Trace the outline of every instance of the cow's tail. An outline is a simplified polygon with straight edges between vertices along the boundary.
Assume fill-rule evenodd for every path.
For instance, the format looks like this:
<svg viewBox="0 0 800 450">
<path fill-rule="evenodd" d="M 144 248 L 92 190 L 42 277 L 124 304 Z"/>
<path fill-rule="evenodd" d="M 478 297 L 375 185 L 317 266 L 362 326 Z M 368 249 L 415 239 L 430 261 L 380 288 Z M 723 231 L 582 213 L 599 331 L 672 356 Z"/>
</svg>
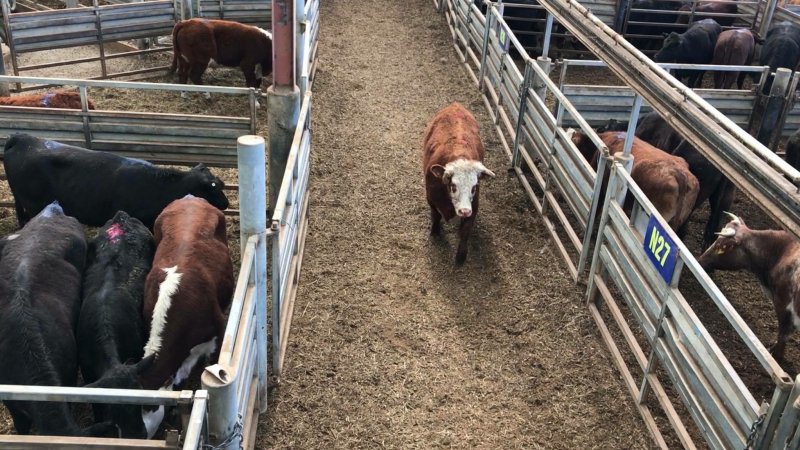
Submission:
<svg viewBox="0 0 800 450">
<path fill-rule="evenodd" d="M 673 171 L 678 183 L 679 190 L 678 203 L 676 206 L 676 226 L 680 227 L 688 220 L 695 206 L 699 189 L 699 182 L 687 168 L 686 169 Z"/>
<path fill-rule="evenodd" d="M 173 57 L 171 65 L 169 71 L 171 73 L 175 73 L 177 69 L 178 59 L 180 56 L 180 51 L 177 38 L 179 31 L 182 26 L 182 22 L 178 22 L 173 28 L 172 35 L 173 53 Z"/>
</svg>

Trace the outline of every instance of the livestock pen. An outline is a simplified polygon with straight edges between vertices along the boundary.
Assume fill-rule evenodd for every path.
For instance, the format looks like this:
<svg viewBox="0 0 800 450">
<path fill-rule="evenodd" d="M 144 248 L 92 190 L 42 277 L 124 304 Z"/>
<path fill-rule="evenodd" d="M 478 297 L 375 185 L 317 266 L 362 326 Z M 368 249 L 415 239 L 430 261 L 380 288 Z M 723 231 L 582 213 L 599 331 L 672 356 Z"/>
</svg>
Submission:
<svg viewBox="0 0 800 450">
<path fill-rule="evenodd" d="M 634 123 L 643 102 L 669 122 L 779 224 L 798 236 L 798 173 L 736 125 L 748 125 L 755 95 L 751 92 L 690 91 L 632 47 L 578 2 L 541 1 L 550 15 L 573 34 L 604 63 L 563 62 L 563 71 L 576 64 L 606 64 L 629 87 L 559 86 L 549 79 L 549 25 L 545 33 L 543 57 L 531 59 L 504 20 L 498 4 L 490 4 L 486 16 L 469 1 L 448 0 L 434 3 L 445 11 L 456 49 L 476 87 L 480 89 L 512 166 L 551 234 L 574 279 L 588 282 L 589 307 L 657 446 L 667 447 L 656 416 L 662 416 L 682 445 L 693 449 L 699 436 L 712 448 L 740 448 L 751 442 L 758 448 L 796 446 L 800 436 L 797 419 L 799 386 L 770 355 L 755 334 L 646 199 L 625 170 L 627 158 L 602 158 L 597 173 L 612 173 L 602 211 L 598 210 L 600 180 L 564 133 L 567 124 L 580 128 L 608 155 L 589 124 L 598 124 L 602 110 L 607 120 L 620 113 Z M 729 353 L 721 349 L 687 301 L 687 275 L 700 285 L 700 294 L 712 302 L 760 369 L 763 377 L 771 383 L 771 392 L 751 391 L 729 360 Z M 652 233 L 653 221 L 665 232 L 677 255 L 674 274 L 665 280 L 648 259 L 644 239 Z M 626 191 L 635 196 L 633 211 L 626 213 L 619 204 Z M 524 72 L 509 57 L 510 46 L 523 56 Z M 733 114 L 730 120 L 711 105 Z M 772 397 L 759 405 L 756 396 Z M 695 424 L 685 424 L 688 415 Z"/>
<path fill-rule="evenodd" d="M 34 449 L 55 442 L 65 448 L 83 448 L 88 445 L 116 448 L 253 448 L 259 414 L 266 411 L 269 374 L 277 382 L 290 327 L 292 308 L 302 259 L 308 207 L 307 192 L 311 148 L 310 121 L 311 92 L 316 66 L 319 29 L 318 1 L 297 2 L 297 68 L 304 94 L 297 128 L 273 219 L 266 217 L 265 147 L 263 138 L 245 135 L 266 134 L 266 110 L 256 106 L 263 95 L 259 89 L 213 86 L 192 86 L 158 83 L 13 76 L 0 77 L 2 83 L 22 90 L 56 86 L 77 88 L 82 101 L 82 110 L 57 110 L 35 107 L 0 107 L 3 118 L 0 140 L 4 141 L 12 133 L 21 132 L 97 150 L 101 150 L 162 164 L 187 165 L 202 163 L 225 170 L 229 191 L 245 187 L 239 194 L 238 209 L 227 210 L 230 241 L 242 247 L 230 249 L 235 260 L 239 258 L 240 272 L 219 357 L 202 375 L 200 390 L 171 393 L 34 386 L 10 386 L 0 389 L 0 398 L 38 401 L 97 402 L 177 406 L 180 418 L 155 441 L 106 439 L 0 436 L 0 443 Z M 84 12 L 50 13 L 54 24 L 69 22 L 69 14 L 99 13 L 97 8 L 77 8 Z M 179 92 L 188 92 L 190 96 L 211 95 L 211 100 L 177 100 Z M 245 14 L 257 14 L 259 24 L 263 18 L 263 1 L 255 8 L 245 7 Z M 211 80 L 231 82 L 222 71 L 222 78 L 212 73 Z M 96 110 L 88 110 L 89 97 L 101 106 Z M 152 32 L 146 27 L 137 31 L 142 37 Z M 113 10 L 100 7 L 100 11 L 123 11 L 125 4 Z M 101 46 L 104 38 L 88 34 L 86 39 L 98 39 Z M 133 29 L 141 25 L 135 20 L 128 25 Z M 48 35 L 46 46 L 58 35 Z M 57 61 L 46 63 L 46 67 L 56 66 Z M 272 290 L 267 291 L 269 277 Z"/>
</svg>

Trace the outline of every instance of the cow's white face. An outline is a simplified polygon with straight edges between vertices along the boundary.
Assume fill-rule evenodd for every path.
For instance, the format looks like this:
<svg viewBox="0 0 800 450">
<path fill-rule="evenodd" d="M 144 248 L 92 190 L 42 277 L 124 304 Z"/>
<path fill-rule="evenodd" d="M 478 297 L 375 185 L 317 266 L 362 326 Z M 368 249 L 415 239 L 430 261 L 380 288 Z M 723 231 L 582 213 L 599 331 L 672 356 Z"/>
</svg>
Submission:
<svg viewBox="0 0 800 450">
<path fill-rule="evenodd" d="M 432 166 L 430 170 L 437 177 L 442 179 L 442 181 L 447 187 L 450 198 L 457 215 L 462 218 L 469 218 L 472 214 L 472 203 L 477 187 L 479 179 L 487 177 L 494 177 L 495 174 L 478 161 L 460 159 L 449 163 L 445 166 L 437 165 Z"/>
</svg>

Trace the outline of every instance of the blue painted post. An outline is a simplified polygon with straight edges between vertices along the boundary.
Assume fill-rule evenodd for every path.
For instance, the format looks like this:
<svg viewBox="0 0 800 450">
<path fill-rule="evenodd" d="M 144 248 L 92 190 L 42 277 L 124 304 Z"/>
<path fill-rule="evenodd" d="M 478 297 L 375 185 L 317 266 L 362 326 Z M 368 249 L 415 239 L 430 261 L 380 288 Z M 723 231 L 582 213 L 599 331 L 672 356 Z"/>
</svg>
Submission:
<svg viewBox="0 0 800 450">
<path fill-rule="evenodd" d="M 259 412 L 265 412 L 267 407 L 267 270 L 266 244 L 267 216 L 266 181 L 265 139 L 261 136 L 247 135 L 239 137 L 237 142 L 238 154 L 240 220 L 240 234 L 241 254 L 244 255 L 247 241 L 250 236 L 258 235 L 259 239 L 257 244 L 253 271 L 254 293 L 256 301 L 256 328 L 258 391 Z"/>
</svg>

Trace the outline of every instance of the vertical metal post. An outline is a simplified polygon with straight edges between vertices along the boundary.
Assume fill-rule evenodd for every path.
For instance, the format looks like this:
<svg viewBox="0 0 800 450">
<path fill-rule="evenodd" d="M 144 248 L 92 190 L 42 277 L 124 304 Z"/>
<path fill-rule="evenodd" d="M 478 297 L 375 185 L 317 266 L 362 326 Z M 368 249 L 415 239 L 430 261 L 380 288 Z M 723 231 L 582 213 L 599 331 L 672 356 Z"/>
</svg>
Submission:
<svg viewBox="0 0 800 450">
<path fill-rule="evenodd" d="M 580 279 L 580 275 L 585 270 L 591 245 L 594 226 L 596 219 L 599 205 L 602 200 L 600 196 L 605 170 L 606 172 L 607 160 L 602 155 L 598 160 L 598 166 L 596 172 L 596 177 L 593 186 L 591 204 L 584 239 L 582 243 L 581 251 L 578 262 L 577 269 L 578 279 Z M 601 220 L 601 230 L 602 228 L 602 218 Z M 590 283 L 592 282 L 590 275 Z"/>
<path fill-rule="evenodd" d="M 0 97 L 6 97 L 10 95 L 10 91 L 8 83 L 0 82 Z M 0 75 L 6 75 L 5 68 L 5 52 L 4 54 L 1 47 L 0 50 Z M 0 0 L 0 2 L 4 2 L 7 0 Z"/>
<path fill-rule="evenodd" d="M 222 450 L 232 450 L 240 448 L 241 434 L 237 434 L 237 430 L 241 425 L 239 421 L 237 384 L 232 377 L 235 369 L 226 365 L 215 364 L 205 368 L 201 378 L 202 389 L 208 391 L 208 425 L 209 443 L 216 448 Z M 227 442 L 226 446 L 220 445 Z"/>
<path fill-rule="evenodd" d="M 256 303 L 256 333 L 258 388 L 259 411 L 266 412 L 267 402 L 267 261 L 266 237 L 267 225 L 265 140 L 262 136 L 247 135 L 239 137 L 237 142 L 238 156 L 240 217 L 240 232 L 241 254 L 245 255 L 245 249 L 248 239 L 254 235 L 259 236 L 253 269 L 254 277 L 254 292 Z"/>
<path fill-rule="evenodd" d="M 627 16 L 628 9 L 630 8 L 630 4 L 629 0 L 618 0 L 613 29 L 622 35 L 622 28 L 624 23 Z"/>
<path fill-rule="evenodd" d="M 781 115 L 783 111 L 787 96 L 793 95 L 793 92 L 789 92 L 789 87 L 791 80 L 792 70 L 784 68 L 779 68 L 776 72 L 763 112 L 760 116 L 760 123 L 758 127 L 753 129 L 757 130 L 756 138 L 766 146 L 770 146 L 771 142 L 775 140 L 773 135 L 780 134 L 781 130 L 776 129 L 781 120 Z"/>
<path fill-rule="evenodd" d="M 295 29 L 294 0 L 272 0 L 273 66 L 273 85 L 268 89 L 269 131 L 269 210 L 273 211 L 283 178 L 290 149 L 300 110 L 300 92 L 296 84 L 295 59 L 294 55 L 295 43 Z"/>
<path fill-rule="evenodd" d="M 486 62 L 488 57 L 490 34 L 491 30 L 494 25 L 494 20 L 493 5 L 489 5 L 487 9 L 481 55 L 479 74 L 479 91 L 483 93 L 485 89 L 485 84 Z"/>
<path fill-rule="evenodd" d="M 600 218 L 600 223 L 598 228 L 597 237 L 591 262 L 587 292 L 587 296 L 592 293 L 594 287 L 594 275 L 597 273 L 600 256 L 600 250 L 602 245 L 604 228 L 607 224 L 609 216 L 609 210 L 611 203 L 611 199 L 615 197 L 615 192 L 618 188 L 618 177 L 615 172 L 621 168 L 620 165 L 612 162 L 610 170 L 610 175 L 608 183 L 602 211 Z M 597 181 L 595 184 L 593 208 L 596 208 L 596 203 L 599 199 L 599 194 L 600 190 Z M 587 235 L 584 242 L 583 251 L 588 249 L 589 238 L 591 233 L 591 228 L 587 228 Z M 602 172 L 599 171 L 600 163 L 598 169 L 597 180 L 602 181 Z M 605 158 L 602 154 L 599 160 L 603 161 Z"/>
<path fill-rule="evenodd" d="M 543 41 L 542 50 L 542 58 L 548 58 L 549 49 L 551 41 L 552 35 L 553 21 L 554 19 L 552 14 L 548 12 L 547 16 L 545 33 Z"/>
<path fill-rule="evenodd" d="M 89 123 L 88 96 L 87 87 L 86 85 L 79 85 L 79 91 L 81 103 L 81 113 L 83 125 L 84 136 L 86 148 L 92 149 L 92 140 L 91 131 Z"/>
<path fill-rule="evenodd" d="M 98 36 L 98 44 L 100 56 L 101 71 L 103 79 L 107 78 L 107 70 L 104 45 L 104 40 L 102 28 L 102 20 L 99 13 L 99 7 L 98 0 L 93 0 L 93 12 L 95 16 L 95 25 Z"/>
<path fill-rule="evenodd" d="M 656 360 L 656 347 L 663 332 L 663 321 L 666 316 L 667 308 L 667 301 L 662 300 L 662 305 L 655 328 L 653 336 L 650 342 L 650 353 L 644 374 L 637 401 L 638 405 L 644 403 L 648 388 L 648 377 L 654 368 Z"/>
<path fill-rule="evenodd" d="M 628 127 L 626 133 L 626 138 L 623 150 L 623 156 L 625 157 L 629 156 L 632 148 L 632 144 L 635 136 L 635 132 L 643 98 L 638 94 L 636 94 L 630 116 Z M 630 169 L 628 169 L 629 173 Z"/>
<path fill-rule="evenodd" d="M 759 35 L 763 37 L 766 36 L 767 32 L 770 28 L 776 6 L 777 6 L 778 0 L 768 0 L 765 4 L 765 9 L 758 27 L 758 31 Z"/>
<path fill-rule="evenodd" d="M 10 6 L 6 0 L 0 0 L 0 10 L 2 13 L 3 24 L 6 34 L 6 42 L 9 48 L 13 73 L 14 76 L 19 76 L 18 68 L 18 64 L 13 36 L 13 33 L 10 26 Z M 21 92 L 21 83 L 16 83 L 16 88 L 18 92 Z"/>
<path fill-rule="evenodd" d="M 512 167 L 514 168 L 519 167 L 520 159 L 519 147 L 522 139 L 522 129 L 527 108 L 527 98 L 533 72 L 532 65 L 534 62 L 529 59 L 526 63 L 523 80 L 519 92 L 519 101 L 518 116 L 515 128 L 515 133 L 512 151 Z"/>
<path fill-rule="evenodd" d="M 306 21 L 305 10 L 305 0 L 295 0 L 295 33 L 296 39 L 295 46 L 296 50 L 295 59 L 297 79 L 300 96 L 304 95 L 307 89 L 308 81 L 308 76 L 306 73 L 306 54 L 307 50 L 306 45 L 306 36 L 310 31 Z"/>
</svg>

